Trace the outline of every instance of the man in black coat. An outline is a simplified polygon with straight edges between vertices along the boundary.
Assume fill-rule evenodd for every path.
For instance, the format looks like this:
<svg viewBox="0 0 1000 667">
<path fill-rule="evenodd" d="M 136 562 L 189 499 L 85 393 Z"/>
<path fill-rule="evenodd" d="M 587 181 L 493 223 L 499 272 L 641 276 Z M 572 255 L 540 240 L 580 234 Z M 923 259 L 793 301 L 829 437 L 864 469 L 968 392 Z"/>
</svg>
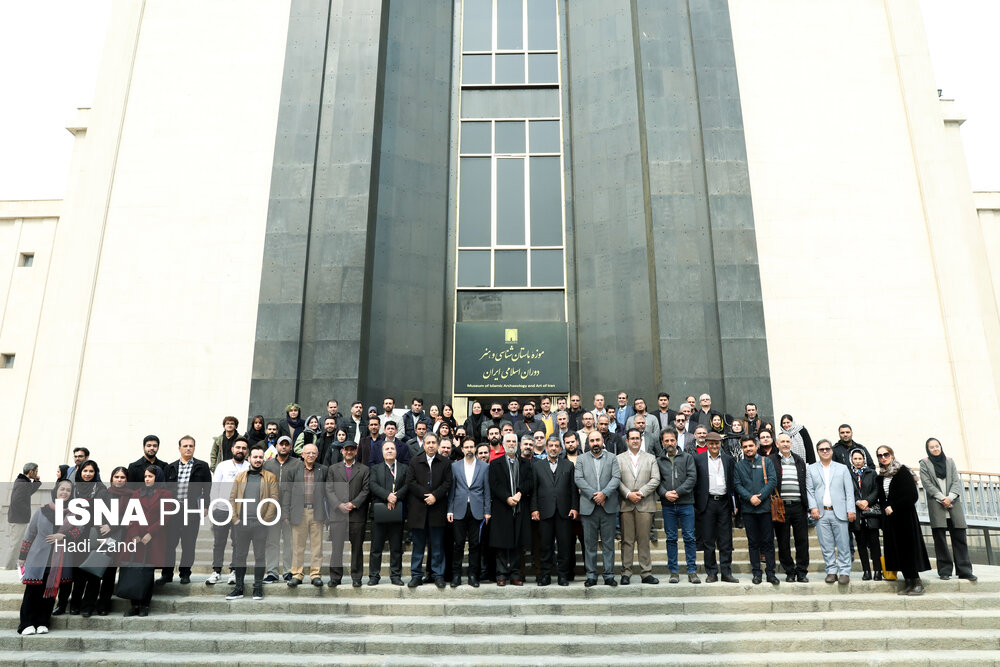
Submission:
<svg viewBox="0 0 1000 667">
<path fill-rule="evenodd" d="M 343 571 L 343 553 L 345 541 L 351 542 L 351 562 L 350 571 L 353 587 L 357 588 L 361 586 L 364 559 L 363 544 L 367 520 L 370 491 L 370 469 L 357 461 L 357 445 L 352 441 L 346 441 L 342 449 L 343 460 L 331 466 L 327 471 L 326 484 L 327 513 L 331 526 L 331 553 L 329 586 L 333 587 L 342 583 Z"/>
<path fill-rule="evenodd" d="M 867 448 L 853 440 L 853 431 L 850 425 L 845 423 L 840 425 L 838 429 L 839 440 L 833 447 L 833 461 L 843 464 L 850 470 L 851 467 L 850 456 L 851 451 L 855 449 L 861 449 L 865 454 L 867 466 L 876 469 L 875 464 L 871 455 Z"/>
<path fill-rule="evenodd" d="M 184 435 L 178 442 L 179 459 L 165 467 L 165 479 L 176 500 L 180 503 L 180 512 L 171 517 L 167 524 L 165 561 L 161 576 L 155 583 L 161 585 L 172 582 L 178 542 L 181 543 L 182 552 L 179 572 L 181 584 L 190 584 L 191 567 L 194 562 L 196 544 L 201 519 L 193 514 L 188 515 L 186 510 L 201 507 L 203 515 L 207 515 L 211 497 L 212 473 L 207 462 L 194 458 L 195 440 L 191 435 Z"/>
<path fill-rule="evenodd" d="M 10 569 L 16 566 L 20 551 L 23 538 L 31 518 L 31 497 L 39 488 L 41 484 L 36 463 L 27 463 L 12 485 L 8 515 L 7 536 L 9 551 L 5 558 L 6 564 L 0 563 L 0 565 Z"/>
<path fill-rule="evenodd" d="M 808 508 L 806 484 L 806 461 L 792 451 L 792 444 L 790 436 L 780 432 L 777 437 L 777 446 L 770 456 L 775 469 L 777 481 L 777 491 L 785 503 L 785 523 L 773 522 L 774 532 L 777 540 L 779 560 L 786 573 L 786 582 L 807 582 L 809 559 L 808 524 Z M 784 473 L 787 466 L 795 467 L 795 479 L 789 479 Z M 795 560 L 791 554 L 791 538 L 794 530 Z"/>
<path fill-rule="evenodd" d="M 451 462 L 437 454 L 438 440 L 435 434 L 429 433 L 424 438 L 424 452 L 410 461 L 406 473 L 408 523 L 412 534 L 411 579 L 407 586 L 414 589 L 423 582 L 423 564 L 425 547 L 430 544 L 429 565 L 438 589 L 446 587 L 444 576 L 445 559 L 444 532 L 447 523 L 447 501 L 452 482 Z"/>
<path fill-rule="evenodd" d="M 382 453 L 383 462 L 372 465 L 370 469 L 369 486 L 373 503 L 384 503 L 388 510 L 393 510 L 398 505 L 404 506 L 399 518 L 405 518 L 405 509 L 404 500 L 407 494 L 406 481 L 408 466 L 396 460 L 396 441 L 388 441 L 383 444 Z M 403 521 L 381 523 L 374 521 L 372 526 L 369 577 L 368 586 L 375 586 L 379 583 L 383 551 L 387 539 L 389 543 L 390 555 L 390 582 L 395 585 L 402 586 Z"/>
<path fill-rule="evenodd" d="M 167 463 L 157 458 L 160 441 L 156 435 L 147 435 L 143 441 L 143 456 L 136 461 L 130 464 L 127 468 L 127 482 L 134 484 L 142 484 L 144 481 L 144 473 L 146 468 L 151 465 L 155 465 L 166 473 Z"/>
<path fill-rule="evenodd" d="M 531 459 L 520 458 L 517 436 L 507 432 L 503 437 L 505 455 L 491 462 L 489 476 L 492 499 L 492 514 L 490 530 L 490 544 L 496 551 L 497 570 L 496 574 L 498 586 L 505 586 L 508 580 L 515 586 L 524 585 L 520 570 L 520 554 L 522 545 L 530 543 L 529 512 L 528 508 L 532 487 Z"/>
<path fill-rule="evenodd" d="M 694 455 L 696 474 L 694 497 L 696 516 L 700 522 L 703 547 L 703 558 L 707 583 L 717 582 L 721 573 L 722 582 L 739 583 L 732 573 L 732 518 L 736 512 L 734 481 L 735 460 L 721 449 L 721 439 L 707 439 L 708 451 Z M 716 557 L 716 548 L 719 552 L 718 564 Z"/>
<path fill-rule="evenodd" d="M 551 436 L 546 443 L 547 460 L 533 460 L 532 471 L 531 518 L 538 523 L 540 536 L 539 545 L 539 557 L 541 561 L 541 575 L 537 583 L 540 587 L 551 584 L 551 574 L 553 569 L 557 571 L 558 586 L 568 586 L 570 571 L 571 556 L 570 552 L 573 548 L 573 521 L 579 516 L 579 494 L 574 481 L 575 466 L 566 459 L 561 457 L 562 447 L 558 436 Z M 557 545 L 558 563 L 553 556 L 553 539 Z"/>
</svg>

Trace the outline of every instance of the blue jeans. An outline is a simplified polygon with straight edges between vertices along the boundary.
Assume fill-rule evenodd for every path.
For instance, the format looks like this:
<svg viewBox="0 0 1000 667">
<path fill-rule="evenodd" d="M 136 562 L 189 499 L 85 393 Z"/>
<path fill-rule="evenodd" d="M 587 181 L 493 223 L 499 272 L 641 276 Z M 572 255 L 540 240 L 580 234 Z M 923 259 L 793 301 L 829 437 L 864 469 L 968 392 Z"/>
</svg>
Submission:
<svg viewBox="0 0 1000 667">
<path fill-rule="evenodd" d="M 668 568 L 671 573 L 678 573 L 679 568 L 678 563 L 677 528 L 679 520 L 684 543 L 687 569 L 688 574 L 696 573 L 697 569 L 696 562 L 695 521 L 695 514 L 693 505 L 668 505 L 664 504 L 662 510 L 667 544 Z"/>
<path fill-rule="evenodd" d="M 426 527 L 411 529 L 412 538 L 411 575 L 415 577 L 423 576 L 423 564 L 425 548 L 429 539 L 430 544 L 429 565 L 428 571 L 436 578 L 444 577 L 445 556 L 444 551 L 444 527 Z"/>
</svg>

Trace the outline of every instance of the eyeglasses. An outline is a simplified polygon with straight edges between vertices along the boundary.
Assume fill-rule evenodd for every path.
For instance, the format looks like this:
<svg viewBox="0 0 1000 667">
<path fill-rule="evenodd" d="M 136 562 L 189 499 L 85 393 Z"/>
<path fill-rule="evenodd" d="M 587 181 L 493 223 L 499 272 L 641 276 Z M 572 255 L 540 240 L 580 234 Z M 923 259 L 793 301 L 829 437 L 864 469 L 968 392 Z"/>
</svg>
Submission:
<svg viewBox="0 0 1000 667">
<path fill-rule="evenodd" d="M 491 412 L 502 412 L 502 408 L 491 408 Z"/>
<path fill-rule="evenodd" d="M 879 453 L 878 455 L 877 453 L 877 458 L 881 459 L 886 458 L 890 458 L 892 455 L 889 453 Z"/>
<path fill-rule="evenodd" d="M 828 452 L 832 451 L 832 448 L 819 448 L 818 451 L 821 452 Z"/>
</svg>

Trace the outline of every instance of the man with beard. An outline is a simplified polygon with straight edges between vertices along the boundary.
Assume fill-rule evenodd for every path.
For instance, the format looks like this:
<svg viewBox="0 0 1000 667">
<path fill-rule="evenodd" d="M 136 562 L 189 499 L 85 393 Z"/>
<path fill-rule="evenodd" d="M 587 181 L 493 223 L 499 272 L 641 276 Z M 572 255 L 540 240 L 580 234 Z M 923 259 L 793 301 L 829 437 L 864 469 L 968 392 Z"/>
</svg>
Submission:
<svg viewBox="0 0 1000 667">
<path fill-rule="evenodd" d="M 565 436 L 569 433 L 573 433 L 576 437 L 576 432 L 569 428 L 569 417 L 567 412 L 564 410 L 556 413 L 555 420 L 554 434 L 559 438 L 565 448 Z"/>
<path fill-rule="evenodd" d="M 744 420 L 746 427 L 746 434 L 753 438 L 757 438 L 760 430 L 763 425 L 763 421 L 759 416 L 757 407 L 755 403 L 746 403 L 745 408 Z"/>
<path fill-rule="evenodd" d="M 534 461 L 532 466 L 533 490 L 531 497 L 531 519 L 538 524 L 539 540 L 539 558 L 541 562 L 541 574 L 536 585 L 545 586 L 550 585 L 552 570 L 556 570 L 558 585 L 568 586 L 570 573 L 571 553 L 573 546 L 573 522 L 579 515 L 579 497 L 574 480 L 575 470 L 572 463 L 561 457 L 562 447 L 557 437 L 551 436 L 546 443 L 547 459 Z M 558 559 L 553 557 L 554 551 L 558 552 Z M 552 548 L 555 541 L 556 551 Z"/>
<path fill-rule="evenodd" d="M 233 530 L 235 577 L 235 587 L 225 599 L 232 600 L 244 598 L 244 581 L 248 551 L 252 543 L 255 563 L 253 593 L 253 600 L 263 600 L 263 577 L 265 570 L 265 557 L 267 526 L 263 523 L 274 521 L 278 510 L 279 495 L 276 477 L 270 472 L 263 469 L 263 450 L 255 447 L 249 455 L 249 467 L 235 477 L 229 499 L 233 512 Z"/>
<path fill-rule="evenodd" d="M 351 545 L 351 558 L 350 573 L 353 587 L 357 588 L 361 586 L 364 562 L 363 546 L 369 497 L 369 468 L 356 461 L 357 446 L 349 440 L 343 447 L 343 461 L 332 466 L 327 472 L 325 487 L 327 503 L 331 516 L 331 553 L 329 586 L 334 587 L 342 583 L 343 571 L 343 553 L 345 541 L 349 540 Z"/>
<path fill-rule="evenodd" d="M 603 576 L 605 585 L 615 587 L 618 583 L 614 578 L 615 525 L 619 508 L 618 491 L 621 481 L 621 475 L 617 459 L 604 451 L 603 437 L 595 430 L 588 437 L 589 452 L 580 456 L 575 467 L 574 481 L 580 492 L 580 511 L 582 515 L 585 543 L 586 588 L 597 584 L 596 555 L 599 535 L 602 545 Z"/>
<path fill-rule="evenodd" d="M 563 440 L 563 445 L 566 459 L 575 466 L 580 454 L 579 440 L 577 434 L 574 432 L 568 432 Z"/>
<path fill-rule="evenodd" d="M 214 473 L 211 497 L 213 501 L 217 499 L 228 499 L 236 476 L 245 471 L 250 465 L 247 460 L 248 450 L 248 444 L 244 437 L 238 437 L 231 447 L 231 458 L 218 463 Z M 220 581 L 223 557 L 233 529 L 233 524 L 225 522 L 227 513 L 216 504 L 213 508 L 213 553 L 212 564 L 213 572 L 206 581 L 206 585 L 213 585 Z M 230 570 L 229 584 L 235 584 L 235 576 L 231 563 Z"/>
<path fill-rule="evenodd" d="M 329 452 L 331 464 L 338 462 L 343 458 L 340 451 L 340 446 L 337 442 L 336 433 L 339 427 L 336 418 L 327 416 L 324 420 L 323 430 L 317 437 L 314 444 L 317 446 L 318 456 L 318 461 L 322 462 L 327 460 L 327 455 Z M 332 453 L 330 449 L 337 449 Z"/>
<path fill-rule="evenodd" d="M 537 419 L 543 423 L 546 428 L 546 439 L 554 433 L 555 425 L 555 421 L 554 414 L 551 410 L 552 404 L 551 398 L 543 395 L 540 399 L 540 410 L 537 415 Z"/>
<path fill-rule="evenodd" d="M 544 434 L 546 428 L 544 423 L 536 417 L 534 404 L 527 400 L 522 407 L 522 416 L 519 422 L 515 426 L 515 433 L 519 438 L 524 436 L 525 434 L 533 436 L 535 432 L 540 431 Z"/>
<path fill-rule="evenodd" d="M 853 449 L 859 449 L 863 451 L 866 459 L 866 465 L 874 469 L 875 465 L 869 451 L 861 444 L 853 440 L 853 434 L 852 427 L 846 423 L 840 425 L 838 430 L 839 440 L 833 448 L 833 461 L 851 468 L 850 458 L 850 454 Z"/>
<path fill-rule="evenodd" d="M 630 417 L 635 414 L 633 407 L 628 402 L 628 394 L 622 390 L 617 396 L 617 405 L 615 417 L 618 425 L 617 432 L 625 432 L 627 423 Z"/>
<path fill-rule="evenodd" d="M 624 438 L 618 434 L 610 432 L 610 426 L 611 420 L 606 414 L 602 414 L 597 419 L 597 430 L 601 435 L 604 441 L 604 447 L 610 454 L 617 455 L 625 452 L 627 448 Z"/>
<path fill-rule="evenodd" d="M 411 579 L 407 587 L 414 588 L 423 583 L 424 550 L 429 546 L 429 570 L 433 574 L 435 584 L 439 589 L 445 587 L 444 573 L 445 565 L 444 542 L 448 495 L 453 482 L 450 462 L 438 455 L 438 441 L 436 435 L 429 433 L 424 437 L 424 452 L 412 459 L 406 473 L 407 504 L 413 544 L 411 563 Z"/>
<path fill-rule="evenodd" d="M 468 583 L 475 588 L 479 587 L 479 571 L 481 562 L 479 540 L 480 525 L 484 522 L 488 523 L 491 517 L 491 495 L 488 483 L 489 465 L 475 458 L 475 441 L 469 437 L 462 444 L 463 459 L 452 463 L 452 475 L 453 481 L 449 496 L 447 520 L 453 527 L 453 552 L 451 588 L 461 585 L 462 562 L 466 540 L 469 545 Z"/>
<path fill-rule="evenodd" d="M 162 470 L 166 471 L 167 463 L 157 458 L 160 441 L 156 435 L 147 435 L 143 441 L 143 456 L 136 461 L 130 464 L 127 469 L 127 478 L 129 483 L 140 484 L 144 482 L 144 473 L 146 468 L 151 465 L 155 465 Z"/>
<path fill-rule="evenodd" d="M 656 584 L 660 583 L 652 574 L 652 565 L 650 549 L 653 518 L 656 508 L 656 493 L 660 480 L 656 457 L 641 450 L 642 434 L 637 428 L 627 430 L 627 450 L 617 456 L 621 475 L 621 483 L 618 491 L 621 497 L 622 557 L 622 568 L 621 585 L 630 585 L 634 549 L 637 545 L 642 584 Z"/>
<path fill-rule="evenodd" d="M 342 421 L 340 427 L 344 428 L 347 435 L 347 439 L 354 441 L 360 445 L 360 441 L 364 434 L 365 418 L 363 414 L 363 407 L 361 401 L 356 401 L 351 405 L 350 412 L 350 416 Z"/>
<path fill-rule="evenodd" d="M 493 402 L 490 406 L 489 415 L 482 420 L 481 427 L 481 437 L 485 440 L 489 438 L 488 433 L 490 428 L 496 426 L 498 433 L 502 432 L 504 424 L 511 425 L 511 422 L 503 417 L 503 406 L 498 402 Z"/>
<path fill-rule="evenodd" d="M 411 401 L 411 409 L 404 414 L 403 417 L 405 439 L 410 440 L 417 437 L 415 428 L 418 423 L 423 423 L 425 426 L 425 432 L 432 427 L 433 420 L 422 410 L 424 399 L 419 397 L 414 397 Z"/>
<path fill-rule="evenodd" d="M 383 401 L 383 408 L 384 412 L 379 416 L 383 430 L 386 423 L 390 421 L 396 424 L 396 431 L 401 435 L 405 433 L 405 425 L 401 411 L 395 410 L 394 403 L 394 399 L 390 397 L 386 397 Z"/>
<path fill-rule="evenodd" d="M 581 398 L 579 394 L 571 394 L 569 402 L 569 408 L 567 412 L 569 419 L 570 428 L 577 431 L 583 427 L 581 419 L 582 416 L 585 411 L 582 407 L 581 402 Z"/>
<path fill-rule="evenodd" d="M 498 586 L 505 586 L 509 580 L 513 586 L 524 585 L 520 570 L 520 548 L 530 539 L 527 526 L 528 504 L 532 486 L 530 462 L 519 458 L 517 435 L 510 433 L 503 436 L 504 456 L 490 462 L 489 480 L 492 497 L 491 509 L 492 517 L 490 532 L 490 543 L 496 552 L 496 581 Z"/>
<path fill-rule="evenodd" d="M 700 423 L 695 429 L 694 434 L 694 451 L 686 452 L 692 456 L 699 453 L 703 453 L 707 451 L 707 440 L 708 430 L 706 426 Z"/>
<path fill-rule="evenodd" d="M 658 409 L 656 416 L 658 418 L 661 431 L 665 428 L 673 425 L 674 419 L 677 412 L 669 408 L 670 395 L 665 392 L 660 392 L 657 397 Z"/>
<path fill-rule="evenodd" d="M 223 422 L 224 432 L 213 439 L 213 443 L 210 455 L 210 469 L 214 471 L 219 462 L 232 458 L 232 446 L 239 434 L 237 432 L 239 421 L 235 416 L 225 416 Z"/>
<path fill-rule="evenodd" d="M 291 579 L 291 561 L 292 553 L 291 538 L 291 525 L 279 522 L 268 527 L 267 544 L 267 551 L 268 571 L 263 583 L 269 584 L 278 582 L 282 576 L 286 582 Z M 286 472 L 297 459 L 291 454 L 292 444 L 287 436 L 280 436 L 278 440 L 275 456 L 265 461 L 264 469 L 274 474 L 280 490 L 282 484 L 286 483 L 285 478 Z M 282 575 L 282 568 L 286 569 Z"/>
<path fill-rule="evenodd" d="M 659 438 L 660 427 L 659 426 L 659 421 L 657 417 L 648 413 L 644 399 L 637 397 L 634 401 L 634 406 L 635 414 L 629 418 L 626 428 L 635 428 L 636 420 L 639 416 L 643 416 L 646 424 L 643 432 L 650 435 L 654 440 Z"/>
<path fill-rule="evenodd" d="M 677 537 L 677 527 L 680 523 L 685 552 L 687 575 L 690 583 L 699 584 L 700 580 L 697 574 L 696 557 L 697 553 L 695 531 L 694 490 L 697 479 L 694 459 L 693 455 L 678 450 L 676 444 L 677 435 L 672 427 L 661 432 L 661 442 L 662 452 L 657 459 L 660 475 L 660 482 L 657 493 L 661 501 L 667 544 L 668 568 L 671 572 L 669 583 L 679 583 L 679 571 Z"/>
<path fill-rule="evenodd" d="M 490 448 L 489 462 L 501 458 L 506 454 L 502 443 L 501 432 L 499 428 L 495 426 L 491 426 L 487 433 L 486 440 Z"/>
<path fill-rule="evenodd" d="M 758 432 L 759 454 L 771 458 L 778 452 L 774 444 L 773 434 L 768 429 L 763 429 Z"/>
</svg>

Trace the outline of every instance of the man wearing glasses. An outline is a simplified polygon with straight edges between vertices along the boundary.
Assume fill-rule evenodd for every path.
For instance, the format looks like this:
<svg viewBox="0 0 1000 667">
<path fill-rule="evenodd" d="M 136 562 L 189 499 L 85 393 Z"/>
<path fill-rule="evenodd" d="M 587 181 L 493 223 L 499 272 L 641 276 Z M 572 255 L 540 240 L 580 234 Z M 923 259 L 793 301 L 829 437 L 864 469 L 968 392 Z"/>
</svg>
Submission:
<svg viewBox="0 0 1000 667">
<path fill-rule="evenodd" d="M 849 538 L 849 523 L 856 519 L 854 485 L 847 467 L 833 460 L 833 448 L 830 442 L 824 439 L 816 443 L 820 460 L 810 465 L 807 472 L 806 486 L 811 517 L 818 520 L 816 528 L 827 572 L 825 582 L 846 585 L 850 582 L 852 554 Z"/>
<path fill-rule="evenodd" d="M 481 430 L 481 435 L 482 439 L 487 440 L 489 428 L 494 426 L 502 432 L 504 424 L 511 425 L 510 421 L 504 418 L 502 405 L 498 402 L 493 402 L 490 407 L 489 416 L 482 421 Z"/>
</svg>

